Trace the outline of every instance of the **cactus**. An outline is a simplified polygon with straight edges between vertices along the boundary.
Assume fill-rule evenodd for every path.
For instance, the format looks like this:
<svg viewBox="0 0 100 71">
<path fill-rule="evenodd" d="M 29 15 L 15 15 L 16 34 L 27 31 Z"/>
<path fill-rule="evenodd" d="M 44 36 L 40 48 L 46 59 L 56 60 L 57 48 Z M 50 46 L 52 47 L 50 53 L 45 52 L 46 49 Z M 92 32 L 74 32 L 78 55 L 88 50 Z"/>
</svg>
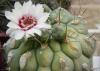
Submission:
<svg viewBox="0 0 100 71">
<path fill-rule="evenodd" d="M 50 15 L 48 20 L 47 22 L 51 24 L 53 29 L 52 30 L 48 32 L 44 32 L 44 34 L 40 37 L 37 36 L 38 41 L 37 41 L 32 37 L 27 40 L 21 39 L 20 41 L 14 40 L 12 39 L 14 38 L 10 38 L 6 44 L 5 45 L 5 49 L 7 56 L 8 60 L 8 64 L 10 71 L 91 71 L 90 62 L 90 60 L 95 48 L 95 40 L 92 38 L 86 38 L 89 37 L 88 33 L 86 30 L 86 22 L 80 17 L 74 16 L 68 12 L 68 11 L 63 8 L 58 8 L 52 11 L 53 10 L 48 9 L 48 7 L 44 7 L 45 9 L 45 11 L 50 11 Z"/>
</svg>

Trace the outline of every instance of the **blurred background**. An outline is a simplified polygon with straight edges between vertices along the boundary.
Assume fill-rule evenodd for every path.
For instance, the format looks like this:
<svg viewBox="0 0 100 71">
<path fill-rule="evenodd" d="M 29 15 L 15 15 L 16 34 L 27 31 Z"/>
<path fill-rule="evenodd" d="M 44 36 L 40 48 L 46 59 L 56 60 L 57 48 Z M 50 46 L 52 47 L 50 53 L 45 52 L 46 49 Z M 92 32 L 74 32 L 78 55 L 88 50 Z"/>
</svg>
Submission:
<svg viewBox="0 0 100 71">
<path fill-rule="evenodd" d="M 95 28 L 95 24 L 100 23 L 100 0 L 72 0 L 71 3 L 71 9 L 72 13 L 78 15 L 80 11 L 80 15 L 83 10 L 85 12 L 81 15 L 87 20 L 88 24 L 87 23 L 88 28 Z"/>
</svg>

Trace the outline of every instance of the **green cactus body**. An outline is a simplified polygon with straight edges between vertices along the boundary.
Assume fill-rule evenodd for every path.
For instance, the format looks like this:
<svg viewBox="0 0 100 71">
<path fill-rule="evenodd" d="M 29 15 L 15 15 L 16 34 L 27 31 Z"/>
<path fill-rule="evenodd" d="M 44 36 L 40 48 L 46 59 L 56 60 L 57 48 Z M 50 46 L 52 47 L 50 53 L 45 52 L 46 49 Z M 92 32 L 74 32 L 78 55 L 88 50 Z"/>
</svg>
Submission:
<svg viewBox="0 0 100 71">
<path fill-rule="evenodd" d="M 50 66 L 53 58 L 53 54 L 51 50 L 48 46 L 43 46 L 37 50 L 37 53 L 36 53 L 39 66 L 43 67 L 47 67 Z M 44 61 L 45 59 L 45 63 Z"/>
<path fill-rule="evenodd" d="M 74 16 L 70 14 L 67 10 L 64 9 L 59 7 L 59 8 L 53 11 L 53 13 L 52 11 L 50 15 L 50 19 L 53 25 L 54 23 L 59 21 L 59 17 L 60 17 L 60 21 L 61 23 L 65 23 L 65 24 L 71 21 L 74 17 Z"/>
<path fill-rule="evenodd" d="M 86 58 L 83 54 L 80 58 L 73 60 L 75 65 L 75 71 L 91 71 L 90 65 L 90 61 L 87 57 Z"/>
<path fill-rule="evenodd" d="M 64 43 L 60 46 L 63 46 L 61 47 L 63 52 L 67 55 L 73 59 L 78 58 L 80 57 L 82 53 L 80 44 L 78 43 L 80 42 L 73 41 L 68 43 Z"/>
<path fill-rule="evenodd" d="M 37 64 L 36 57 L 35 57 L 35 51 L 34 50 L 28 51 L 30 53 L 30 55 L 29 54 L 26 56 L 26 60 L 28 60 L 25 62 L 25 66 L 23 68 L 20 68 L 20 71 L 36 71 L 37 67 L 38 64 Z M 21 57 L 25 57 L 24 53 Z M 20 58 L 20 62 L 21 62 L 21 58 Z M 22 60 L 24 60 L 23 58 Z M 26 53 L 28 53 L 26 52 Z M 29 56 L 28 56 L 29 55 Z M 22 61 L 23 62 L 23 61 Z"/>
<path fill-rule="evenodd" d="M 31 46 L 30 45 L 34 42 L 30 41 L 24 41 L 19 47 L 18 49 L 14 49 L 9 52 L 12 52 L 13 56 L 11 58 L 11 63 L 9 63 L 9 64 L 11 68 L 10 70 L 13 71 L 18 71 L 19 69 L 19 62 L 21 55 L 33 47 Z"/>
<path fill-rule="evenodd" d="M 59 42 L 55 41 L 56 40 L 51 40 L 49 44 L 49 45 L 53 51 L 53 52 L 57 52 L 61 50 Z"/>
<path fill-rule="evenodd" d="M 87 25 L 86 21 L 79 17 L 74 17 L 74 19 L 70 22 L 67 24 L 70 26 L 74 29 L 79 33 L 83 34 L 87 34 L 88 32 L 87 33 L 87 28 L 86 23 Z"/>
<path fill-rule="evenodd" d="M 40 67 L 39 66 L 38 71 L 51 71 L 51 68 L 49 67 Z"/>
<path fill-rule="evenodd" d="M 73 71 L 74 70 L 74 66 L 72 60 L 62 52 L 60 50 L 59 52 L 55 52 L 54 58 L 52 64 L 52 71 Z"/>
<path fill-rule="evenodd" d="M 48 32 L 41 32 L 43 33 L 39 38 L 36 34 L 36 38 L 40 41 L 36 41 L 34 38 L 33 40 L 29 39 L 25 40 L 21 40 L 17 41 L 12 39 L 9 39 L 5 47 L 6 54 L 9 56 L 7 56 L 8 60 L 8 65 L 10 69 L 10 71 L 91 71 L 90 68 L 90 59 L 94 51 L 95 47 L 95 40 L 91 38 L 86 38 L 89 37 L 89 36 L 86 30 L 85 23 L 82 18 L 78 17 L 75 17 L 66 10 L 62 8 L 55 9 L 53 12 L 49 7 L 45 6 L 45 11 L 50 12 L 50 15 L 47 22 L 49 22 L 52 26 L 52 30 L 51 30 Z M 13 42 L 14 40 L 15 42 L 15 43 Z"/>
<path fill-rule="evenodd" d="M 22 42 L 22 40 L 18 40 L 16 41 L 15 39 L 11 38 L 5 43 L 7 44 L 4 44 L 5 49 L 4 47 L 6 53 L 7 55 L 10 50 L 18 48 Z"/>
<path fill-rule="evenodd" d="M 65 39 L 66 37 L 66 25 L 62 23 L 58 24 L 60 23 L 57 23 L 53 25 L 53 29 L 54 28 L 52 33 L 52 37 L 53 36 L 55 40 L 61 41 Z"/>
<path fill-rule="evenodd" d="M 91 43 L 91 41 L 94 41 L 89 38 L 86 38 L 89 36 L 84 35 L 80 35 L 78 38 L 78 39 L 80 42 L 83 54 L 88 57 L 91 57 L 94 51 L 94 44 Z"/>
</svg>

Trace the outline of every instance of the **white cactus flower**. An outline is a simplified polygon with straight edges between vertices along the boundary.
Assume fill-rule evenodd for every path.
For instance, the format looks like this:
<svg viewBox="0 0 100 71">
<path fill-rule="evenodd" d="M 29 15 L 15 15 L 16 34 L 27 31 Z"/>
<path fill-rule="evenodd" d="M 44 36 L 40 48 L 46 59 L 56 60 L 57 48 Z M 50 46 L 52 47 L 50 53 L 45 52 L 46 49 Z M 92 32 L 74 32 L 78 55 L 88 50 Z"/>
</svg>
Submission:
<svg viewBox="0 0 100 71">
<path fill-rule="evenodd" d="M 11 37 L 16 38 L 14 39 L 18 40 L 24 37 L 28 38 L 32 36 L 29 35 L 36 36 L 33 34 L 36 34 L 40 36 L 41 36 L 42 32 L 41 33 L 41 29 L 46 29 L 44 30 L 49 29 L 51 29 L 51 25 L 47 24 L 46 22 L 49 16 L 49 13 L 45 12 L 44 11 L 43 5 L 41 4 L 36 4 L 38 5 L 31 4 L 33 3 L 29 0 L 28 2 L 24 2 L 24 4 L 22 5 L 18 2 L 15 3 L 14 6 L 15 9 L 12 10 L 12 12 L 8 11 L 5 11 L 5 14 L 6 18 L 10 20 L 10 21 L 7 25 L 9 28 L 6 33 Z"/>
</svg>

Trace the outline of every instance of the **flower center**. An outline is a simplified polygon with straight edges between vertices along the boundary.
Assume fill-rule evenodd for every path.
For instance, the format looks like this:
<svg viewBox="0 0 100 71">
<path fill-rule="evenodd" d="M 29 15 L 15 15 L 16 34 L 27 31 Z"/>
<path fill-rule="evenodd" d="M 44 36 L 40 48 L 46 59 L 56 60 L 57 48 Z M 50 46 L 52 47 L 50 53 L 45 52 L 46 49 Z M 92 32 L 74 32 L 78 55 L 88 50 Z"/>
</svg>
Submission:
<svg viewBox="0 0 100 71">
<path fill-rule="evenodd" d="M 37 19 L 35 17 L 31 16 L 22 16 L 22 17 L 19 21 L 19 26 L 23 29 L 21 30 L 26 30 L 24 31 L 28 30 L 33 27 L 37 25 Z"/>
</svg>

